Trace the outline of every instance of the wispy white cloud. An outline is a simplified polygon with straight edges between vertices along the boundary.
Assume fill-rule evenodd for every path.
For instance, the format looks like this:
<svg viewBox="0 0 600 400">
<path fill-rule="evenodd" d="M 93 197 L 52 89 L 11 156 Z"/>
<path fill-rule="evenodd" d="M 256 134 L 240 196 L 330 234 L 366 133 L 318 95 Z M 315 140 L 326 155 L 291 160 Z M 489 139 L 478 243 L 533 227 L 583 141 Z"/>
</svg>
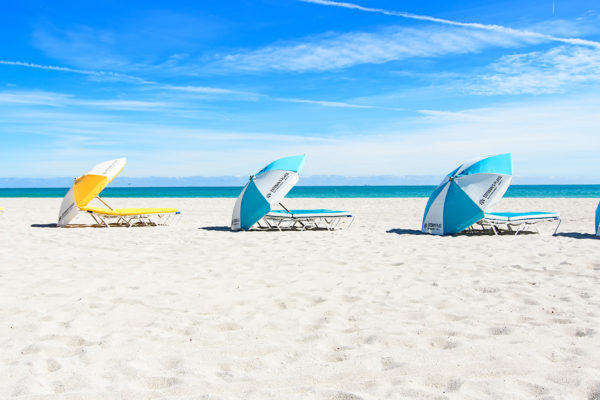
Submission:
<svg viewBox="0 0 600 400">
<path fill-rule="evenodd" d="M 129 99 L 83 99 L 69 94 L 34 90 L 35 91 L 6 91 L 0 92 L 0 104 L 7 104 L 21 106 L 42 106 L 54 108 L 67 108 L 75 109 L 79 108 L 127 111 L 170 112 L 174 111 L 181 112 L 188 109 L 193 109 L 195 103 L 181 99 L 174 101 L 164 101 Z M 243 100 L 257 101 L 261 99 L 267 101 L 316 105 L 321 107 L 367 109 L 376 108 L 373 106 L 343 102 L 293 98 L 273 97 L 254 93 L 215 88 L 190 86 L 186 87 L 162 86 L 163 88 L 171 90 L 213 95 L 236 95 Z"/>
<path fill-rule="evenodd" d="M 200 94 L 229 95 L 260 96 L 259 94 L 250 92 L 234 90 L 225 88 L 202 86 L 184 85 L 186 86 L 168 85 L 162 84 L 136 76 L 120 74 L 115 72 L 98 70 L 89 70 L 79 69 L 61 66 L 49 65 L 44 65 L 28 62 L 0 60 L 0 65 L 5 65 L 30 68 L 78 74 L 90 76 L 100 79 L 109 80 L 126 80 L 135 83 L 152 86 L 167 90 Z"/>
<path fill-rule="evenodd" d="M 378 8 L 365 7 L 352 3 L 327 0 L 299 0 L 303 2 L 344 8 L 353 9 L 366 12 L 370 12 L 416 20 L 468 28 L 473 28 L 482 30 L 493 31 L 514 36 L 521 37 L 524 39 L 558 42 L 600 48 L 600 42 L 576 38 L 565 38 L 527 30 L 514 29 L 500 25 L 465 22 L 461 22 L 424 15 L 415 14 Z"/>
<path fill-rule="evenodd" d="M 316 145 L 306 150 L 311 157 L 311 162 L 306 169 L 307 174 L 321 173 L 354 175 L 377 174 L 409 175 L 413 174 L 442 176 L 462 162 L 476 157 L 505 152 L 512 152 L 515 159 L 515 173 L 519 176 L 557 176 L 567 178 L 574 175 L 587 177 L 591 183 L 600 181 L 600 173 L 589 169 L 596 161 L 600 146 L 597 136 L 600 123 L 600 96 L 592 94 L 575 98 L 529 100 L 502 104 L 494 106 L 451 111 L 442 109 L 424 111 L 422 124 L 415 125 L 404 119 L 403 124 L 411 128 L 385 127 L 391 120 L 373 128 L 378 134 L 348 134 L 349 139 L 339 143 Z M 331 158 L 332 153 L 343 155 L 338 158 Z M 355 166 L 352 160 L 360 159 L 361 163 Z M 564 140 L 567 133 L 570 140 Z"/>
<path fill-rule="evenodd" d="M 224 88 L 204 86 L 186 85 L 187 86 L 167 85 L 158 85 L 156 88 L 178 93 L 187 94 L 195 96 L 210 97 L 216 97 L 220 99 L 226 98 L 245 101 L 256 101 L 266 97 L 265 95 L 255 92 L 239 90 Z"/>
<path fill-rule="evenodd" d="M 68 103 L 71 105 L 86 107 L 97 107 L 120 110 L 146 110 L 151 111 L 159 109 L 172 108 L 176 106 L 175 104 L 161 101 L 128 100 L 117 100 L 112 99 L 108 100 L 75 100 Z"/>
<path fill-rule="evenodd" d="M 32 106 L 65 107 L 103 108 L 115 110 L 135 110 L 142 111 L 144 110 L 153 111 L 157 109 L 172 108 L 180 105 L 159 101 L 133 100 L 111 99 L 97 99 L 91 100 L 78 98 L 69 94 L 43 91 L 6 91 L 0 93 L 0 104 L 9 104 L 23 106 Z"/>
<path fill-rule="evenodd" d="M 69 95 L 50 92 L 35 90 L 37 91 L 10 91 L 0 92 L 0 104 L 31 105 L 39 105 L 57 107 L 62 105 L 69 99 Z"/>
<path fill-rule="evenodd" d="M 102 77 L 125 77 L 130 80 L 142 84 L 147 88 L 158 89 L 176 92 L 202 95 L 225 96 L 232 96 L 243 100 L 256 101 L 262 98 L 278 102 L 299 103 L 319 105 L 325 107 L 354 108 L 374 108 L 373 106 L 365 105 L 351 104 L 344 102 L 308 99 L 275 97 L 255 92 L 216 87 L 187 85 L 183 86 L 163 84 L 128 75 L 127 76 L 110 72 L 74 69 L 68 67 L 44 65 L 17 61 L 6 61 L 0 60 L 0 65 L 8 65 L 87 75 Z M 37 91 L 21 92 L 0 92 L 0 103 L 5 103 L 56 106 L 74 105 L 102 107 L 127 110 L 148 108 L 169 107 L 170 103 L 164 102 L 133 100 L 87 100 L 77 99 L 67 94 Z"/>
<path fill-rule="evenodd" d="M 516 95 L 521 94 L 546 94 L 567 91 L 584 84 L 600 83 L 600 50 L 581 47 L 560 46 L 548 50 L 503 56 L 500 60 L 489 67 L 490 72 L 482 75 L 469 83 L 463 84 L 466 89 L 477 94 L 489 95 L 506 94 Z"/>
<path fill-rule="evenodd" d="M 432 121 L 485 121 L 490 121 L 490 118 L 484 115 L 479 114 L 475 114 L 467 112 L 459 112 L 439 110 L 418 110 L 418 114 L 419 113 L 425 116 Z"/>
<path fill-rule="evenodd" d="M 528 30 L 536 32 L 543 32 L 552 36 L 569 37 L 577 37 L 597 35 L 600 31 L 600 14 L 589 11 L 575 18 L 567 19 L 560 19 L 555 17 L 551 19 L 541 21 L 529 26 Z"/>
<path fill-rule="evenodd" d="M 22 67 L 46 70 L 64 72 L 86 75 L 92 77 L 97 80 L 126 81 L 142 84 L 152 84 L 153 82 L 138 77 L 107 71 L 88 70 L 59 66 L 47 65 L 18 61 L 14 61 L 0 60 L 0 65 L 5 65 Z"/>
<path fill-rule="evenodd" d="M 362 108 L 364 109 L 375 108 L 374 106 L 355 104 L 347 103 L 343 102 L 327 101 L 312 100 L 295 98 L 273 98 L 273 100 L 281 102 L 295 103 L 308 104 L 312 104 L 321 106 L 325 107 L 348 108 Z"/>
<path fill-rule="evenodd" d="M 160 63 L 167 54 L 174 54 L 173 60 L 194 52 L 222 37 L 229 29 L 229 20 L 209 15 L 201 10 L 176 11 L 176 7 L 170 7 L 166 4 L 160 7 L 131 8 L 130 12 L 101 24 L 95 23 L 93 19 L 79 20 L 67 17 L 58 23 L 51 18 L 44 18 L 35 24 L 31 38 L 31 44 L 51 58 L 82 69 L 100 69 L 131 73 L 152 70 L 157 71 L 167 66 Z M 108 6 L 98 12 L 110 12 Z"/>
<path fill-rule="evenodd" d="M 462 28 L 441 28 L 419 29 L 395 27 L 372 33 L 366 32 L 357 32 L 337 34 L 329 34 L 308 38 L 302 41 L 269 46 L 261 49 L 227 55 L 221 58 L 214 67 L 218 69 L 256 71 L 289 71 L 298 72 L 334 70 L 367 63 L 378 64 L 415 57 L 434 57 L 450 54 L 462 54 L 478 52 L 490 46 L 510 47 L 540 42 L 539 38 L 527 38 L 491 31 L 484 31 Z"/>
<path fill-rule="evenodd" d="M 166 122 L 159 123 L 95 112 L 45 108 L 30 108 L 23 110 L 0 106 L 0 119 L 4 122 L 0 133 L 5 139 L 12 136 L 31 141 L 26 147 L 20 146 L 12 147 L 9 152 L 5 146 L 5 155 L 0 164 L 10 166 L 10 171 L 17 171 L 24 176 L 71 176 L 74 165 L 80 164 L 84 168 L 92 160 L 110 159 L 119 156 L 127 156 L 131 162 L 127 176 L 202 175 L 224 175 L 237 171 L 244 174 L 261 167 L 262 160 L 274 159 L 282 149 L 300 149 L 305 146 L 328 143 L 334 140 L 318 136 L 289 133 L 279 134 L 258 128 L 242 130 L 219 128 L 210 129 L 184 125 L 186 121 Z"/>
<path fill-rule="evenodd" d="M 199 86 L 183 86 L 163 85 L 162 87 L 165 89 L 176 91 L 205 94 L 234 94 L 255 95 L 259 95 L 256 93 L 246 92 L 229 89 L 213 87 Z"/>
<path fill-rule="evenodd" d="M 341 108 L 371 109 L 376 108 L 375 106 L 360 104 L 356 104 L 340 101 L 333 101 L 297 98 L 275 97 L 268 95 L 255 92 L 242 91 L 212 87 L 196 86 L 178 86 L 164 85 L 163 88 L 169 90 L 198 94 L 219 95 L 236 95 L 248 97 L 252 100 L 257 100 L 261 99 L 279 102 L 317 105 L 322 107 Z"/>
<path fill-rule="evenodd" d="M 10 61 L 0 60 L 0 64 L 5 65 L 18 66 L 32 68 L 42 69 L 56 71 L 68 72 L 80 74 L 91 75 L 97 75 L 99 72 L 71 68 L 58 66 L 44 65 L 18 61 Z"/>
<path fill-rule="evenodd" d="M 57 28 L 47 25 L 39 25 L 34 30 L 32 36 L 34 46 L 41 50 L 50 57 L 84 69 L 101 69 L 122 71 L 131 66 L 132 62 L 128 53 L 123 51 L 113 51 L 119 48 L 119 40 L 123 39 L 116 31 L 109 29 L 97 29 L 89 26 L 79 25 L 71 29 Z M 140 46 L 145 42 L 140 41 Z"/>
<path fill-rule="evenodd" d="M 317 105 L 325 107 L 344 108 L 361 108 L 365 109 L 374 108 L 376 107 L 368 105 L 353 104 L 345 102 L 308 99 L 295 98 L 275 97 L 269 95 L 253 92 L 241 91 L 211 87 L 193 86 L 173 86 L 165 85 L 164 89 L 195 94 L 220 95 L 228 95 L 241 96 L 242 99 L 254 101 L 263 100 L 267 100 L 279 102 Z"/>
<path fill-rule="evenodd" d="M 416 119 L 385 119 L 367 129 L 348 129 L 342 138 L 333 138 L 316 128 L 313 135 L 305 136 L 290 128 L 289 134 L 279 134 L 261 130 L 196 128 L 177 124 L 157 124 L 110 115 L 68 112 L 62 109 L 47 108 L 22 111 L 1 107 L 0 117 L 4 122 L 3 135 L 44 135 L 49 139 L 34 143 L 26 149 L 17 148 L 10 150 L 11 167 L 33 176 L 45 170 L 48 176 L 69 176 L 75 161 L 83 170 L 90 159 L 101 159 L 124 155 L 131 161 L 127 176 L 141 176 L 240 175 L 259 168 L 267 161 L 288 154 L 307 153 L 310 159 L 305 174 L 376 175 L 443 175 L 462 162 L 477 156 L 502 152 L 513 152 L 518 176 L 546 176 L 550 170 L 553 175 L 565 177 L 575 174 L 600 182 L 600 173 L 588 168 L 597 160 L 600 144 L 597 138 L 597 130 L 600 125 L 600 96 L 592 94 L 575 98 L 550 99 L 542 98 L 487 107 L 457 110 L 447 109 L 423 110 Z M 570 140 L 564 140 L 567 131 Z"/>
</svg>

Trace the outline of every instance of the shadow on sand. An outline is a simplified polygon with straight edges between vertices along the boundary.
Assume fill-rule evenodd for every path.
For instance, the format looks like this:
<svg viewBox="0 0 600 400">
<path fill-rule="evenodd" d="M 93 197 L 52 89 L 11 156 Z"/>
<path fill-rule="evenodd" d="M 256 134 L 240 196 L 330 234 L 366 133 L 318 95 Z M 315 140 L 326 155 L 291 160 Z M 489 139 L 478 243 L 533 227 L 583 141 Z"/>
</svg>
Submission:
<svg viewBox="0 0 600 400">
<path fill-rule="evenodd" d="M 419 230 L 409 229 L 391 229 L 385 232 L 390 233 L 394 233 L 400 235 L 429 235 Z"/>
<path fill-rule="evenodd" d="M 465 230 L 465 231 L 452 235 L 446 235 L 449 236 L 496 236 L 493 231 L 471 230 Z M 411 229 L 392 229 L 387 231 L 387 233 L 394 233 L 400 235 L 430 235 L 419 230 Z M 515 236 L 515 232 L 505 231 L 500 231 L 497 235 L 504 236 Z M 525 231 L 521 231 L 517 236 L 526 235 L 537 235 L 537 232 Z"/>
<path fill-rule="evenodd" d="M 329 232 L 329 230 L 325 228 L 319 228 L 307 229 L 303 230 L 300 228 L 296 228 L 286 229 L 280 230 L 276 228 L 264 228 L 260 229 L 254 228 L 250 230 L 244 230 L 234 231 L 228 226 L 209 226 L 205 227 L 201 227 L 197 229 L 209 231 L 214 231 L 235 233 L 244 232 L 272 232 L 270 233 L 286 231 L 287 232 L 296 231 L 294 232 L 309 231 L 316 231 Z"/>
<path fill-rule="evenodd" d="M 100 224 L 70 224 L 61 228 L 62 229 L 66 229 L 87 228 L 94 228 L 107 229 L 106 225 Z M 111 228 L 124 228 L 141 227 L 145 227 L 156 226 L 154 225 L 148 225 L 136 224 L 129 226 L 122 224 L 111 223 L 109 226 Z M 51 223 L 47 224 L 33 224 L 29 226 L 36 228 L 58 228 L 58 225 L 55 223 Z"/>
<path fill-rule="evenodd" d="M 38 228 L 56 228 L 59 226 L 55 223 L 51 223 L 47 224 L 34 224 L 30 225 L 31 227 Z"/>
<path fill-rule="evenodd" d="M 492 230 L 466 230 L 452 236 L 514 236 L 512 237 L 519 236 L 536 235 L 540 235 L 540 233 L 531 231 L 519 231 L 517 236 L 516 231 L 501 230 L 500 229 L 496 235 Z"/>
<path fill-rule="evenodd" d="M 559 236 L 572 238 L 579 239 L 596 239 L 596 240 L 600 239 L 600 237 L 593 234 L 576 232 L 560 232 L 555 235 L 555 236 Z"/>
<path fill-rule="evenodd" d="M 199 229 L 210 231 L 232 232 L 233 232 L 229 226 L 208 226 L 206 227 L 200 227 Z"/>
</svg>

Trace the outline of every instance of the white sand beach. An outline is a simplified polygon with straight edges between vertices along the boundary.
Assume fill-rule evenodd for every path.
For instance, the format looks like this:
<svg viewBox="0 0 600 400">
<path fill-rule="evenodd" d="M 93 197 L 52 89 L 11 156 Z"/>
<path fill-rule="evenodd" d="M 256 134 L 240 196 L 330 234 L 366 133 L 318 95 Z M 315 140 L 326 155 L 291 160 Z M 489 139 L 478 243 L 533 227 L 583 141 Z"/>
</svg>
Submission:
<svg viewBox="0 0 600 400">
<path fill-rule="evenodd" d="M 0 321 L 0 398 L 59 400 L 84 399 L 476 399 L 600 399 L 600 240 L 593 237 L 593 222 L 597 199 L 503 199 L 497 211 L 559 211 L 564 219 L 556 238 L 549 233 L 512 236 L 470 235 L 443 237 L 419 234 L 425 199 L 288 199 L 287 205 L 297 208 L 326 207 L 352 210 L 357 217 L 349 231 L 273 232 L 228 232 L 234 199 L 109 199 L 115 206 L 178 206 L 184 213 L 179 224 L 167 227 L 55 229 L 61 199 L 1 199 L 0 203 L 6 210 L 0 214 Z M 73 222 L 88 222 L 86 214 Z"/>
</svg>

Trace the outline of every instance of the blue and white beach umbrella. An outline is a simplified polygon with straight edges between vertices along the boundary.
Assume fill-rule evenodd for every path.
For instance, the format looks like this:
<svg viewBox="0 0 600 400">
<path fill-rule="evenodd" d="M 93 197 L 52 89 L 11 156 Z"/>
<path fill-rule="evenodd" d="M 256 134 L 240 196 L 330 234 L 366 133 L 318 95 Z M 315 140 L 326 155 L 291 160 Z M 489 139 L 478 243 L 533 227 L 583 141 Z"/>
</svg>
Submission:
<svg viewBox="0 0 600 400">
<path fill-rule="evenodd" d="M 596 236 L 600 236 L 600 203 L 598 203 L 598 208 L 596 208 Z"/>
<path fill-rule="evenodd" d="M 512 180 L 512 163 L 511 154 L 509 153 L 489 157 L 463 164 L 446 176 L 430 197 L 425 210 L 422 227 L 422 232 L 440 235 L 454 234 L 464 230 L 484 217 L 484 210 L 492 206 L 500 200 L 508 188 Z"/>
<path fill-rule="evenodd" d="M 271 211 L 271 206 L 278 204 L 299 180 L 299 173 L 303 166 L 305 158 L 305 155 L 281 158 L 271 163 L 264 168 L 255 175 L 251 177 L 239 196 L 234 207 L 231 226 L 231 230 L 248 230 L 265 215 Z"/>
</svg>

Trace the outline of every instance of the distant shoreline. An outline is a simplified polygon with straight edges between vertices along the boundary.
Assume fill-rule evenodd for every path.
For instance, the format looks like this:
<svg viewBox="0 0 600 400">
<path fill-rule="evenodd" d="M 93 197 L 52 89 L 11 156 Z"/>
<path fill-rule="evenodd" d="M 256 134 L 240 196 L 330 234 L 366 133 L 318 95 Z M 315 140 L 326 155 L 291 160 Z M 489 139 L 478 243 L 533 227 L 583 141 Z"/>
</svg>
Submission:
<svg viewBox="0 0 600 400">
<path fill-rule="evenodd" d="M 402 185 L 376 186 L 359 185 L 355 186 L 297 186 L 293 188 L 287 197 L 292 198 L 428 198 L 436 186 L 432 185 Z M 180 187 L 108 187 L 102 193 L 102 197 L 135 198 L 233 198 L 238 196 L 242 188 L 241 186 L 202 186 Z M 504 197 L 545 198 L 600 198 L 600 184 L 588 185 L 573 184 L 575 185 L 512 185 Z M 20 197 L 25 198 L 62 198 L 69 189 L 64 187 L 62 188 L 0 188 L 0 198 Z"/>
</svg>

